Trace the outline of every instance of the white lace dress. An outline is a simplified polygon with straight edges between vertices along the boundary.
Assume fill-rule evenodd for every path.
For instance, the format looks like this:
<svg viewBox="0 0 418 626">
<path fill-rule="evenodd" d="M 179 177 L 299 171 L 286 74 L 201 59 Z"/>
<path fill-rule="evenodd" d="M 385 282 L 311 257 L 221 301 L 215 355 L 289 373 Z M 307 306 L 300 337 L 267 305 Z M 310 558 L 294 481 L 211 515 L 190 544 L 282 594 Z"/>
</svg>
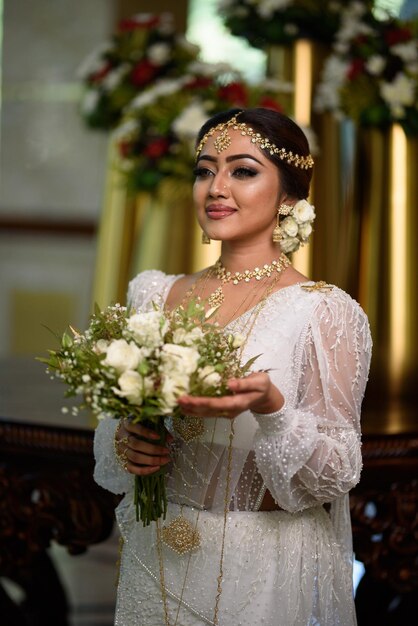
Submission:
<svg viewBox="0 0 418 626">
<path fill-rule="evenodd" d="M 169 508 L 166 525 L 180 513 L 198 528 L 202 543 L 196 551 L 181 555 L 164 544 L 159 555 L 155 523 L 145 528 L 135 521 L 133 503 L 133 477 L 122 469 L 114 457 L 113 436 L 118 421 L 106 418 L 100 422 L 95 435 L 96 481 L 111 492 L 126 494 L 116 512 L 123 541 L 115 624 L 119 626 L 199 626 L 214 624 L 221 626 L 352 626 L 356 623 L 352 587 L 352 548 L 348 493 L 359 481 L 361 466 L 360 412 L 370 364 L 371 340 L 367 318 L 358 304 L 336 286 L 331 290 L 305 289 L 299 283 L 271 294 L 257 318 L 245 347 L 244 359 L 260 354 L 253 368 L 269 368 L 271 378 L 286 398 L 284 410 L 275 418 L 245 412 L 234 420 L 229 498 L 226 489 L 230 421 L 221 418 L 205 420 L 205 433 L 199 441 L 186 442 L 173 430 L 176 439 L 173 462 L 168 479 Z M 137 276 L 129 286 L 129 301 L 135 308 L 147 309 L 156 298 L 164 301 L 177 276 L 168 276 L 158 271 L 146 271 Z M 267 488 L 282 510 L 263 512 L 258 510 Z M 251 317 L 251 310 L 230 325 L 231 330 L 245 332 Z M 214 610 L 220 576 L 222 589 L 216 619 Z M 167 617 L 162 600 L 162 582 L 165 590 Z M 224 543 L 221 578 L 220 573 L 222 538 Z"/>
</svg>

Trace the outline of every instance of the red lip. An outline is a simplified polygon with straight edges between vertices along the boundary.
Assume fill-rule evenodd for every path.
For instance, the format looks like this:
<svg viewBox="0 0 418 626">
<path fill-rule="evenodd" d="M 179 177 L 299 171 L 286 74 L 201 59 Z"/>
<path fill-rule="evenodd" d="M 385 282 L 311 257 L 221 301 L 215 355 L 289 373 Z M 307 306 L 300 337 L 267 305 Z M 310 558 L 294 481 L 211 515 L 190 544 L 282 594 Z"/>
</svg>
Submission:
<svg viewBox="0 0 418 626">
<path fill-rule="evenodd" d="M 236 209 L 225 205 L 219 204 L 212 204 L 207 206 L 205 210 L 208 217 L 217 220 L 222 219 L 231 215 L 236 212 Z"/>
</svg>

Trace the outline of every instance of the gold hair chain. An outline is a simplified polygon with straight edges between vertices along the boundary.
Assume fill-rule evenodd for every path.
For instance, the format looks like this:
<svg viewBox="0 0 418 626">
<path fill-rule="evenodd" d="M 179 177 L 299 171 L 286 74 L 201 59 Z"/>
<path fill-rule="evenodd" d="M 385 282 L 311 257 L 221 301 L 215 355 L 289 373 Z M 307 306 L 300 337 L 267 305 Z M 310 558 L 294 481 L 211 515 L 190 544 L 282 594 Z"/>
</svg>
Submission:
<svg viewBox="0 0 418 626">
<path fill-rule="evenodd" d="M 231 138 L 228 132 L 228 129 L 239 131 L 242 136 L 248 136 L 252 143 L 256 144 L 259 148 L 267 150 L 271 155 L 277 155 L 279 159 L 298 168 L 305 169 L 311 169 L 314 165 L 314 160 L 311 154 L 305 155 L 300 155 L 292 151 L 288 151 L 284 148 L 279 148 L 272 142 L 268 138 L 264 137 L 244 122 L 239 122 L 237 119 L 240 114 L 239 112 L 226 122 L 220 123 L 210 129 L 203 137 L 199 143 L 196 152 L 196 158 L 198 157 L 209 138 L 213 136 L 216 132 L 220 133 L 214 142 L 215 148 L 219 154 L 230 146 L 231 142 Z"/>
</svg>

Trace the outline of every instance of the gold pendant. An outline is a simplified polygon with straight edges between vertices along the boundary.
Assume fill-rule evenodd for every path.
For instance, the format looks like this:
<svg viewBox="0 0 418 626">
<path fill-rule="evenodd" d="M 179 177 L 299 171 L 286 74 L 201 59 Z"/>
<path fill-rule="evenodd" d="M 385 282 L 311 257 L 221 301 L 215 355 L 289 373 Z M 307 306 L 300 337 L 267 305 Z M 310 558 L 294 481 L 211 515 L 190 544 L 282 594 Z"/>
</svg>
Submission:
<svg viewBox="0 0 418 626">
<path fill-rule="evenodd" d="M 224 295 L 222 290 L 222 286 L 220 286 L 209 296 L 207 301 L 210 308 L 221 305 L 224 301 Z"/>
<path fill-rule="evenodd" d="M 166 545 L 176 552 L 181 555 L 194 551 L 200 547 L 201 543 L 200 535 L 196 528 L 181 514 L 175 518 L 166 526 L 163 527 L 161 532 L 162 540 Z"/>
<path fill-rule="evenodd" d="M 173 417 L 173 427 L 176 432 L 182 439 L 188 443 L 200 437 L 205 431 L 204 419 L 187 415 L 183 417 Z"/>
</svg>

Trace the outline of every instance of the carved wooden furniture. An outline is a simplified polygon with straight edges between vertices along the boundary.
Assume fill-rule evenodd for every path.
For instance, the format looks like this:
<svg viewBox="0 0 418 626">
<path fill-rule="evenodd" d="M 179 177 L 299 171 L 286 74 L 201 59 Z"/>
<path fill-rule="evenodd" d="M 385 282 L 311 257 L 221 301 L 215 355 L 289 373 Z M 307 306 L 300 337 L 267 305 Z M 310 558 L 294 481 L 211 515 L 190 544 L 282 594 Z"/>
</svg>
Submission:
<svg viewBox="0 0 418 626">
<path fill-rule="evenodd" d="M 0 587 L 0 612 L 4 626 L 11 624 L 32 624 L 46 626 L 66 626 L 68 609 L 65 594 L 53 564 L 49 558 L 47 550 L 53 540 L 66 547 L 71 554 L 78 554 L 84 551 L 91 545 L 102 541 L 109 537 L 114 523 L 114 509 L 117 503 L 117 498 L 97 485 L 93 479 L 93 430 L 68 428 L 0 419 L 0 575 L 14 582 L 24 590 L 26 601 L 23 607 L 14 606 L 4 589 Z"/>
</svg>

